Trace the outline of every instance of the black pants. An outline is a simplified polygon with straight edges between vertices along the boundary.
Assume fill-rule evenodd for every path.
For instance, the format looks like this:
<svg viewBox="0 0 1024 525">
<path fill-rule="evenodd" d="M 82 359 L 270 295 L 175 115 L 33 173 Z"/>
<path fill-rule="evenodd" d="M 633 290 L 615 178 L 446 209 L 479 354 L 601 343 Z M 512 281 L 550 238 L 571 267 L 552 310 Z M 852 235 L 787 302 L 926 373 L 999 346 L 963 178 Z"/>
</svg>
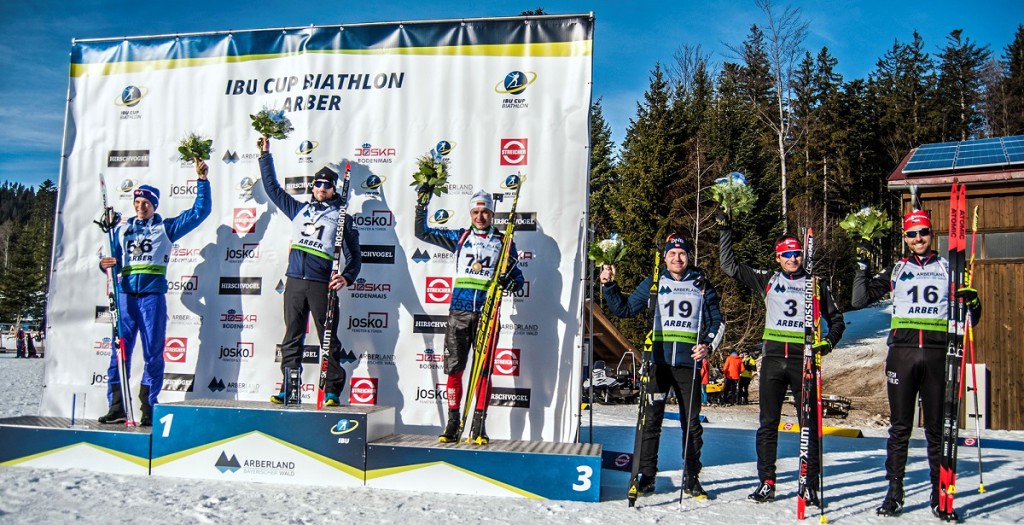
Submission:
<svg viewBox="0 0 1024 525">
<path fill-rule="evenodd" d="M 725 399 L 725 404 L 734 404 L 739 402 L 738 395 L 738 379 L 730 379 L 726 378 L 724 387 Z"/>
<path fill-rule="evenodd" d="M 909 442 L 914 425 L 913 419 L 918 395 L 921 401 L 930 475 L 933 487 L 938 486 L 945 377 L 945 351 L 936 349 L 909 348 L 891 347 L 886 360 L 887 391 L 890 409 L 890 426 L 885 466 L 887 480 L 900 480 L 904 478 Z"/>
<path fill-rule="evenodd" d="M 738 403 L 743 404 L 747 404 L 749 401 L 749 386 L 753 377 L 747 377 L 741 376 L 739 380 L 738 393 Z"/>
<path fill-rule="evenodd" d="M 319 340 L 322 340 L 327 307 L 327 283 L 289 277 L 285 286 L 284 297 L 284 306 L 285 334 L 281 344 L 281 368 L 283 376 L 288 368 L 302 368 L 303 345 L 306 333 L 307 321 L 311 311 Z M 336 305 L 334 316 L 328 363 L 327 383 L 325 389 L 325 393 L 333 393 L 339 396 L 344 389 L 345 373 L 339 363 L 341 345 L 337 337 L 338 310 Z"/>
<path fill-rule="evenodd" d="M 776 480 L 776 465 L 778 442 L 778 429 L 781 418 L 781 411 L 788 388 L 792 391 L 798 411 L 802 401 L 802 373 L 803 359 L 800 355 L 791 357 L 767 356 L 763 358 L 759 383 L 759 427 L 756 434 L 757 467 L 759 480 Z M 817 438 L 817 419 L 816 415 L 808 419 L 808 427 L 811 437 L 809 445 L 808 476 L 812 483 L 818 477 L 820 466 L 820 453 Z M 807 395 L 817 395 L 813 388 Z"/>
<path fill-rule="evenodd" d="M 459 310 L 451 310 L 448 317 L 445 337 L 444 358 L 444 372 L 448 375 L 456 374 L 466 369 L 470 350 L 474 344 L 480 322 L 481 313 Z"/>
<path fill-rule="evenodd" d="M 670 388 L 675 390 L 680 412 L 680 424 L 684 431 L 684 440 L 689 437 L 689 445 L 684 444 L 685 452 L 685 472 L 688 477 L 696 477 L 702 469 L 701 454 L 703 429 L 700 422 L 701 400 L 700 380 L 699 369 L 695 379 L 693 367 L 681 367 L 665 365 L 655 365 L 649 388 L 649 403 L 642 432 L 642 443 L 640 457 L 640 473 L 647 477 L 657 475 L 658 452 L 664 416 L 666 398 Z M 689 421 L 689 431 L 685 424 Z"/>
</svg>

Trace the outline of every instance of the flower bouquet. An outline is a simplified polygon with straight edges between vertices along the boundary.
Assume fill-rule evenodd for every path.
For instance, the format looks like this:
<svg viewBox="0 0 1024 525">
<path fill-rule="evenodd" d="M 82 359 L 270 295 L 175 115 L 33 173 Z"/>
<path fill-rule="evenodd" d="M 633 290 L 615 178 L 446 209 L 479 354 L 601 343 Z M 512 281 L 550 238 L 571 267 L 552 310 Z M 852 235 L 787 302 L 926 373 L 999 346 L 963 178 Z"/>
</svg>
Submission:
<svg viewBox="0 0 1024 525">
<path fill-rule="evenodd" d="M 627 252 L 627 248 L 621 239 L 619 239 L 617 233 L 612 233 L 610 238 L 596 242 L 591 244 L 588 250 L 588 258 L 594 261 L 597 266 L 613 265 L 620 261 Z"/>
<path fill-rule="evenodd" d="M 279 140 L 285 139 L 293 129 L 291 122 L 284 114 L 284 110 L 276 110 L 265 107 L 255 115 L 250 115 L 254 129 L 262 135 Z"/>
<path fill-rule="evenodd" d="M 748 213 L 753 210 L 756 200 L 756 195 L 747 183 L 745 176 L 738 172 L 732 172 L 726 176 L 716 179 L 710 190 L 712 199 L 719 203 L 727 215 L 731 217 Z"/>
<path fill-rule="evenodd" d="M 433 195 L 439 196 L 448 191 L 446 185 L 449 174 L 448 169 L 449 160 L 433 151 L 422 156 L 417 159 L 418 169 L 413 175 L 413 182 L 409 185 L 416 186 L 418 204 L 425 206 Z"/>
<path fill-rule="evenodd" d="M 852 212 L 840 222 L 840 226 L 852 236 L 859 241 L 865 241 L 869 243 L 874 240 L 884 237 L 892 227 L 892 221 L 888 219 L 886 213 L 869 206 L 862 209 L 856 212 Z"/>
<path fill-rule="evenodd" d="M 212 150 L 212 139 L 208 139 L 192 132 L 186 135 L 179 143 L 178 149 L 180 161 L 191 161 L 197 158 L 209 161 Z"/>
</svg>

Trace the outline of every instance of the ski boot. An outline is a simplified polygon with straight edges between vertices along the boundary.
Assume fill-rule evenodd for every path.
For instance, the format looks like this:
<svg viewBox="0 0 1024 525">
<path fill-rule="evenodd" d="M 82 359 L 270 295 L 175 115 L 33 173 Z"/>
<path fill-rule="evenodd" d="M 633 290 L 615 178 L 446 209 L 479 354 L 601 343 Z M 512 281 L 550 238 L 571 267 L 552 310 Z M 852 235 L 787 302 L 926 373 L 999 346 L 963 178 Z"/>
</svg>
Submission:
<svg viewBox="0 0 1024 525">
<path fill-rule="evenodd" d="M 955 511 L 947 512 L 943 511 L 939 509 L 940 500 L 938 487 L 933 485 L 933 487 L 930 502 L 930 507 L 933 515 L 941 520 L 951 522 L 960 522 L 960 517 Z"/>
<path fill-rule="evenodd" d="M 460 419 L 461 421 L 459 410 L 455 409 L 449 409 L 448 420 L 443 433 L 438 436 L 438 443 L 457 443 L 460 424 Z"/>
<path fill-rule="evenodd" d="M 773 501 L 775 496 L 775 480 L 763 480 L 755 491 L 748 496 L 748 499 L 752 500 L 758 503 L 764 503 Z"/>
<path fill-rule="evenodd" d="M 127 418 L 124 408 L 123 396 L 120 388 L 120 384 L 111 384 L 112 394 L 112 401 L 107 414 L 99 417 L 98 422 L 102 424 L 111 424 L 124 423 Z"/>
<path fill-rule="evenodd" d="M 640 474 L 637 484 L 637 489 L 640 494 L 645 495 L 654 493 L 656 488 L 656 475 L 650 475 Z"/>
<path fill-rule="evenodd" d="M 340 399 L 338 395 L 334 393 L 327 393 L 325 396 L 324 406 L 340 406 Z"/>
<path fill-rule="evenodd" d="M 891 517 L 899 516 L 903 510 L 904 496 L 903 486 L 901 480 L 892 480 L 890 484 L 882 504 L 876 508 L 876 515 Z"/>
<path fill-rule="evenodd" d="M 139 396 L 141 403 L 141 415 L 139 425 L 144 427 L 148 427 L 152 426 L 152 407 L 149 401 L 150 390 L 150 386 L 146 385 L 141 385 L 140 388 Z"/>
<path fill-rule="evenodd" d="M 709 499 L 709 495 L 703 488 L 697 476 L 690 476 L 689 475 L 684 487 L 684 493 L 689 496 L 697 500 L 705 500 Z"/>
<path fill-rule="evenodd" d="M 485 415 L 481 412 L 474 412 L 474 415 L 469 438 L 468 438 L 467 442 L 472 444 L 483 445 L 487 445 L 489 442 L 489 438 L 486 433 L 485 426 Z"/>
</svg>

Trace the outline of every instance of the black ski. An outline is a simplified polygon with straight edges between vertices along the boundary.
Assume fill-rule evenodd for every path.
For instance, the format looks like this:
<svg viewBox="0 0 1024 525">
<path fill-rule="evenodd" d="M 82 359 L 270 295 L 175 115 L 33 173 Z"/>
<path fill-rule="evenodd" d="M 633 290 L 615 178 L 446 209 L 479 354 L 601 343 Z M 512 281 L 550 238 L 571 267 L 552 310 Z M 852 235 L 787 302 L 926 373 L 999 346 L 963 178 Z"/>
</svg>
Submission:
<svg viewBox="0 0 1024 525">
<path fill-rule="evenodd" d="M 320 349 L 320 370 L 317 395 L 317 409 L 321 410 L 324 405 L 330 350 L 330 344 L 333 336 L 334 312 L 337 307 L 337 291 L 328 285 L 328 300 Z M 347 220 L 347 208 L 349 201 L 350 165 L 346 163 L 340 195 L 342 199 L 339 211 L 334 248 L 331 277 L 343 271 L 344 267 L 341 262 L 344 256 L 343 246 L 344 242 L 344 231 Z"/>
<path fill-rule="evenodd" d="M 655 249 L 654 268 L 648 302 L 648 319 L 651 329 L 646 336 L 641 358 L 641 367 L 639 372 L 640 388 L 638 399 L 639 404 L 632 462 L 631 475 L 627 495 L 629 507 L 634 507 L 639 494 L 639 465 L 642 443 L 642 432 L 646 419 L 649 400 L 648 388 L 653 370 L 652 358 L 654 325 L 658 304 L 658 285 L 660 274 L 660 251 Z"/>
<path fill-rule="evenodd" d="M 800 415 L 800 441 L 798 479 L 797 520 L 805 519 L 806 506 L 808 498 L 808 479 L 810 454 L 809 447 L 811 438 L 809 424 L 813 418 L 817 418 L 816 401 L 818 397 L 810 395 L 817 390 L 819 370 L 814 348 L 816 341 L 816 328 L 818 324 L 815 305 L 816 287 L 816 280 L 813 276 L 814 262 L 814 230 L 809 228 L 806 234 L 805 241 L 804 267 L 806 275 L 804 297 L 804 336 L 805 334 Z M 820 439 L 820 424 L 819 431 L 815 439 Z"/>
</svg>

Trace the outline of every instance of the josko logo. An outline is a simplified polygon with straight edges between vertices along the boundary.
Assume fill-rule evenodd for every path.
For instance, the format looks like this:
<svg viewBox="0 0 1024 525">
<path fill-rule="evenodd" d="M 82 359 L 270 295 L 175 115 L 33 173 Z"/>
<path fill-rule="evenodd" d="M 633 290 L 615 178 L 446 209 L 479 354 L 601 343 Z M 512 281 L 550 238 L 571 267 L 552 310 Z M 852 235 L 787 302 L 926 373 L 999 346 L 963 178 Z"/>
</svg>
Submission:
<svg viewBox="0 0 1024 525">
<path fill-rule="evenodd" d="M 187 338 L 177 337 L 165 337 L 165 345 L 163 354 L 165 362 L 174 363 L 183 363 L 186 361 L 187 347 Z"/>
<path fill-rule="evenodd" d="M 349 316 L 347 329 L 351 331 L 360 332 L 375 332 L 379 333 L 388 328 L 388 318 L 389 316 L 387 312 L 368 312 L 365 317 L 361 317 Z"/>
<path fill-rule="evenodd" d="M 497 83 L 495 87 L 495 91 L 500 94 L 516 95 L 520 95 L 524 93 L 528 86 L 532 84 L 537 78 L 537 73 L 530 71 L 526 72 L 516 71 L 511 71 L 506 75 L 502 81 Z"/>
<path fill-rule="evenodd" d="M 426 303 L 431 304 L 450 304 L 453 289 L 451 277 L 428 277 L 426 279 L 426 286 L 425 291 Z"/>
<path fill-rule="evenodd" d="M 376 230 L 384 230 L 393 226 L 394 220 L 393 213 L 389 210 L 372 210 L 369 216 L 362 214 L 358 214 L 353 217 L 355 226 L 361 229 Z"/>
<path fill-rule="evenodd" d="M 493 368 L 495 375 L 504 376 L 509 376 L 518 377 L 520 368 L 520 354 L 521 350 L 518 348 L 500 348 L 496 350 Z"/>
<path fill-rule="evenodd" d="M 528 153 L 528 139 L 524 138 L 504 138 L 500 140 L 500 165 L 505 166 L 516 166 L 527 165 Z"/>
<path fill-rule="evenodd" d="M 218 359 L 232 361 L 239 361 L 251 359 L 255 357 L 255 352 L 254 343 L 250 342 L 237 342 L 234 347 L 225 346 L 221 346 L 219 352 Z"/>
<path fill-rule="evenodd" d="M 173 294 L 181 294 L 188 295 L 194 293 L 199 288 L 199 277 L 195 275 L 182 275 L 178 281 L 167 280 L 168 293 Z"/>
<path fill-rule="evenodd" d="M 360 377 L 352 377 L 350 384 L 350 404 L 355 405 L 375 405 L 377 401 L 377 392 L 378 378 Z"/>
<path fill-rule="evenodd" d="M 234 208 L 233 217 L 233 233 L 240 234 L 247 234 L 252 232 L 256 223 L 257 217 L 255 208 Z"/>
<path fill-rule="evenodd" d="M 225 261 L 230 262 L 242 262 L 248 260 L 259 259 L 260 257 L 259 243 L 243 243 L 239 249 L 228 247 L 225 252 Z"/>
<path fill-rule="evenodd" d="M 179 184 L 171 185 L 170 190 L 170 197 L 177 199 L 187 198 L 190 199 L 194 199 L 197 193 L 198 189 L 197 179 L 187 179 L 184 184 Z"/>
</svg>

